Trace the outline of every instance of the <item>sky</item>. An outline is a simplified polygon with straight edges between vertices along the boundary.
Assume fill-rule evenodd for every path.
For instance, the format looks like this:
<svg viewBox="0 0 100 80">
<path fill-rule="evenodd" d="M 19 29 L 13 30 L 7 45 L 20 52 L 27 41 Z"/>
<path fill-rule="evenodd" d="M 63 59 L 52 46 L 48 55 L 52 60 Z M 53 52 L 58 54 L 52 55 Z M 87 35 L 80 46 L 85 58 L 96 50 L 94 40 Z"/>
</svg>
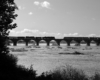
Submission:
<svg viewBox="0 0 100 80">
<path fill-rule="evenodd" d="M 73 36 L 100 36 L 100 0 L 15 0 L 15 2 L 17 5 L 19 9 L 19 10 L 14 11 L 18 14 L 18 16 L 14 22 L 16 22 L 18 26 L 18 27 L 14 29 L 10 32 L 10 36 L 54 36 L 58 37 Z"/>
</svg>

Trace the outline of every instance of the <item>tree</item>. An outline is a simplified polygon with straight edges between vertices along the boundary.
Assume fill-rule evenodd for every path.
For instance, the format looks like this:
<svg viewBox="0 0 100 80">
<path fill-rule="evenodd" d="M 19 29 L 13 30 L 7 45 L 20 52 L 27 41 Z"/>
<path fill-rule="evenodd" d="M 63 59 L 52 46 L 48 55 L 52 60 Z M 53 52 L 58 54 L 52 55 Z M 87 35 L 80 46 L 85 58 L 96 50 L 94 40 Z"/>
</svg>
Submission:
<svg viewBox="0 0 100 80">
<path fill-rule="evenodd" d="M 17 24 L 12 22 L 14 21 L 12 20 L 16 19 L 17 15 L 16 13 L 15 15 L 15 10 L 18 9 L 18 8 L 14 2 L 14 0 L 0 0 L 0 79 L 3 80 L 28 80 L 32 79 L 33 80 L 35 78 L 36 74 L 36 73 L 32 68 L 28 69 L 22 66 L 18 65 L 17 64 L 17 58 L 10 54 L 9 53 L 9 48 L 7 46 L 7 42 L 10 30 L 12 30 L 12 29 L 17 27 Z"/>
<path fill-rule="evenodd" d="M 16 20 L 17 14 L 15 14 L 15 10 L 18 9 L 18 8 L 14 2 L 14 0 L 0 0 L 0 53 L 8 53 L 9 51 L 7 47 L 6 41 L 7 41 L 9 33 L 9 30 L 13 30 L 12 29 L 17 27 L 16 23 L 12 23 L 15 18 Z"/>
<path fill-rule="evenodd" d="M 10 68 L 14 67 L 15 67 L 17 62 L 17 58 L 16 58 L 12 55 L 8 54 L 9 52 L 9 48 L 8 48 L 6 43 L 8 38 L 9 33 L 9 29 L 10 30 L 17 27 L 16 23 L 12 23 L 13 21 L 17 16 L 17 14 L 15 14 L 15 10 L 18 9 L 15 3 L 14 4 L 14 0 L 0 0 L 0 78 L 2 74 L 8 72 L 9 72 L 9 70 L 12 70 Z M 8 70 L 7 68 L 8 66 L 9 68 Z"/>
</svg>

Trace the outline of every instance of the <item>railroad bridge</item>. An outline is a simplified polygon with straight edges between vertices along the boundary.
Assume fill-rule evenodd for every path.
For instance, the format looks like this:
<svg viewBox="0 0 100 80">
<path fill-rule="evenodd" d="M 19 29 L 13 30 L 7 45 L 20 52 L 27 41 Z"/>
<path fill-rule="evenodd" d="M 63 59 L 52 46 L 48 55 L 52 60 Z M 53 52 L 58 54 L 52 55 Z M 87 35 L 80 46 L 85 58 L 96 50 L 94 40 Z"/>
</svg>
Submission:
<svg viewBox="0 0 100 80">
<path fill-rule="evenodd" d="M 84 42 L 88 45 L 86 46 L 90 46 L 90 44 L 92 41 L 95 42 L 95 43 L 98 47 L 100 44 L 100 37 L 65 37 L 61 39 L 58 39 L 54 37 L 38 37 L 30 36 L 32 37 L 28 36 L 23 37 L 22 35 L 22 37 L 16 36 L 18 37 L 13 36 L 9 36 L 9 40 L 11 40 L 14 46 L 17 46 L 17 44 L 19 40 L 23 40 L 25 43 L 27 47 L 30 40 L 34 40 L 35 41 L 37 46 L 39 46 L 39 42 L 42 40 L 44 40 L 46 43 L 48 47 L 50 45 L 50 41 L 55 40 L 59 47 L 60 45 L 60 43 L 63 39 L 65 41 L 68 46 L 70 46 L 70 45 L 73 40 L 79 45 L 82 43 L 80 42 Z"/>
</svg>

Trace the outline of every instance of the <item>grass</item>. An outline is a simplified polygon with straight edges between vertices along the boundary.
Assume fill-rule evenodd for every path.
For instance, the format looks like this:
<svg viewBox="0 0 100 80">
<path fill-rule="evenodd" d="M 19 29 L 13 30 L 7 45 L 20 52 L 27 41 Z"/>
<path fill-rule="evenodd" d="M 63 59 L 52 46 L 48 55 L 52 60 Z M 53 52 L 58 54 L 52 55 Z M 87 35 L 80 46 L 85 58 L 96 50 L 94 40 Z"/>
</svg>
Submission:
<svg viewBox="0 0 100 80">
<path fill-rule="evenodd" d="M 100 80 L 100 75 L 99 73 L 95 73 L 94 76 L 90 77 L 89 77 L 84 73 L 85 72 L 79 69 L 77 69 L 67 65 L 68 66 L 63 67 L 59 67 L 55 69 L 52 71 L 47 72 L 43 72 L 40 76 L 35 76 L 37 75 L 35 69 L 34 71 L 33 66 L 30 66 L 30 68 L 26 68 L 23 66 L 17 65 L 17 58 L 16 58 L 12 55 L 8 55 L 2 54 L 0 57 L 0 79 L 3 80 Z"/>
<path fill-rule="evenodd" d="M 9 49 L 13 52 L 24 52 L 29 51 L 24 48 L 14 49 L 15 48 L 11 48 Z"/>
<path fill-rule="evenodd" d="M 95 73 L 92 77 L 89 77 L 84 73 L 85 72 L 79 69 L 77 69 L 67 65 L 68 66 L 63 67 L 59 67 L 55 69 L 52 71 L 47 72 L 43 72 L 40 76 L 37 76 L 36 72 L 33 68 L 33 66 L 30 66 L 30 68 L 26 68 L 23 66 L 17 65 L 17 63 L 18 59 L 11 54 L 0 54 L 0 79 L 3 80 L 100 80 L 100 75 L 99 73 Z M 75 51 L 77 52 L 75 52 L 71 54 L 77 55 L 84 54 L 79 52 Z"/>
</svg>

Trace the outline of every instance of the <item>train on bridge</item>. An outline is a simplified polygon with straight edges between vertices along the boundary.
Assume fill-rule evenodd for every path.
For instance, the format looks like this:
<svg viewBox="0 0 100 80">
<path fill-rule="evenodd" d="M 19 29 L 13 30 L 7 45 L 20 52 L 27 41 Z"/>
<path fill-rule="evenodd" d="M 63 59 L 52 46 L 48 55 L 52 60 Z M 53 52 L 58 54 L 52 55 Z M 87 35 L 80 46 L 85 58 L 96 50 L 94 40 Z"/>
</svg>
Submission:
<svg viewBox="0 0 100 80">
<path fill-rule="evenodd" d="M 88 45 L 86 46 L 90 46 L 90 43 L 93 42 L 98 46 L 100 45 L 100 37 L 65 37 L 61 39 L 58 39 L 54 37 L 41 37 L 27 36 L 23 37 L 25 36 L 16 36 L 18 37 L 14 36 L 9 36 L 8 41 L 12 41 L 12 42 L 14 46 L 17 46 L 17 44 L 19 40 L 23 40 L 25 43 L 27 47 L 29 43 L 31 40 L 34 40 L 37 46 L 39 46 L 40 41 L 43 40 L 46 42 L 47 46 L 50 46 L 50 42 L 53 40 L 58 44 L 56 45 L 60 46 L 60 42 L 63 41 L 65 41 L 69 47 L 72 41 L 74 41 L 79 45 L 83 42 L 84 42 Z"/>
</svg>

